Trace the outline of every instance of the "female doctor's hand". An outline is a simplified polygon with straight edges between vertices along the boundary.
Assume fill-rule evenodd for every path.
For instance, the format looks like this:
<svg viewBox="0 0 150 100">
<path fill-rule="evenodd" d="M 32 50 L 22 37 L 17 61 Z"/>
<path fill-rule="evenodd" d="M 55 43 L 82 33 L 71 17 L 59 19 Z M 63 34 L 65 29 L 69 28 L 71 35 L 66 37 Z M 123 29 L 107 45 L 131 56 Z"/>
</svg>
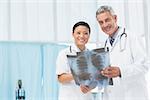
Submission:
<svg viewBox="0 0 150 100">
<path fill-rule="evenodd" d="M 119 76 L 120 78 L 121 74 L 119 67 L 113 66 L 109 67 L 107 67 L 102 70 L 101 73 L 102 75 L 107 77 L 110 78 L 114 78 Z"/>
<path fill-rule="evenodd" d="M 90 91 L 91 90 L 93 89 L 88 87 L 89 86 L 84 85 L 80 85 L 80 88 L 83 93 L 86 93 Z"/>
</svg>

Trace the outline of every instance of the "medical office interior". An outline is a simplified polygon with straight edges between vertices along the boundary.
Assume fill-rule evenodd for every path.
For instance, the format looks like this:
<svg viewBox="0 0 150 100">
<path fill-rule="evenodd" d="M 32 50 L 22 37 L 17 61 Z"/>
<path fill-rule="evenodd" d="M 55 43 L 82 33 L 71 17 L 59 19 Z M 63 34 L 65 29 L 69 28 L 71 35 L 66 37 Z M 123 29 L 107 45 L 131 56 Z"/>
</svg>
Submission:
<svg viewBox="0 0 150 100">
<path fill-rule="evenodd" d="M 143 37 L 143 41 L 146 41 L 146 51 L 149 58 L 150 56 L 150 5 L 150 0 L 112 0 L 114 1 L 106 0 L 0 0 L 0 100 L 15 100 L 16 96 L 15 92 L 18 85 L 18 80 L 22 80 L 22 87 L 25 91 L 25 100 L 58 100 L 58 91 L 59 85 L 56 76 L 55 72 L 56 68 L 56 60 L 58 52 L 62 49 L 68 46 L 73 43 L 72 33 L 72 26 L 77 22 L 82 20 L 88 22 L 91 27 L 91 35 L 90 40 L 87 46 L 91 49 L 101 47 L 103 47 L 106 37 L 100 29 L 98 24 L 96 20 L 96 11 L 100 5 L 111 5 L 115 11 L 118 16 L 118 25 L 123 26 L 132 31 L 137 35 Z M 150 71 L 146 74 L 148 84 L 149 92 L 150 97 Z"/>
</svg>

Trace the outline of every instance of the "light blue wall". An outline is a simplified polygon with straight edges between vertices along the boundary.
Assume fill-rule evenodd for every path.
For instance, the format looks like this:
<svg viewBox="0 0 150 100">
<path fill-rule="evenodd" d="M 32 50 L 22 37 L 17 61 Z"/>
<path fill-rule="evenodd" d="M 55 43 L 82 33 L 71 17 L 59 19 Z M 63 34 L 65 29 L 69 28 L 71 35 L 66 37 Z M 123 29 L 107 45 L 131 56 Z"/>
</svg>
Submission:
<svg viewBox="0 0 150 100">
<path fill-rule="evenodd" d="M 17 86 L 17 80 L 20 79 L 23 81 L 23 86 L 25 90 L 26 94 L 26 100 L 57 100 L 58 90 L 58 85 L 55 72 L 55 64 L 57 55 L 60 50 L 66 47 L 67 46 L 48 43 L 43 44 L 37 43 L 25 43 L 7 42 L 1 42 L 0 45 L 0 100 L 15 100 L 15 90 Z"/>
</svg>

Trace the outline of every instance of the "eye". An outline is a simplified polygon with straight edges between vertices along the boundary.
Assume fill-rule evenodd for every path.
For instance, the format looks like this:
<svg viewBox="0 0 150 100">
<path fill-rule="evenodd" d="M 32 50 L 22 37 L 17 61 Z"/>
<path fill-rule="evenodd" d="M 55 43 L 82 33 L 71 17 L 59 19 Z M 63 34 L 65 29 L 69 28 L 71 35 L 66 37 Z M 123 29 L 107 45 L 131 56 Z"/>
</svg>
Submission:
<svg viewBox="0 0 150 100">
<path fill-rule="evenodd" d="M 90 34 L 86 32 L 87 33 L 83 33 L 86 35 Z"/>
<path fill-rule="evenodd" d="M 99 24 L 102 25 L 104 23 L 101 21 L 99 21 Z"/>
<path fill-rule="evenodd" d="M 109 18 L 104 21 L 106 22 L 110 22 L 111 18 L 110 20 Z"/>
<path fill-rule="evenodd" d="M 82 33 L 78 32 L 76 33 L 79 35 Z"/>
</svg>

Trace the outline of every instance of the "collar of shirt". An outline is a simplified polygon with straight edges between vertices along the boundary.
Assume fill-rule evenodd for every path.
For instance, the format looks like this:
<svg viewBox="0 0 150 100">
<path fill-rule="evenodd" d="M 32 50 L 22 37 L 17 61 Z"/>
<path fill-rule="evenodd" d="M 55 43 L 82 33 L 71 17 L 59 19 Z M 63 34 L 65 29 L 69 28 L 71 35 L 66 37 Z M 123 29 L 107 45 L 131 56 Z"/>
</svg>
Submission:
<svg viewBox="0 0 150 100">
<path fill-rule="evenodd" d="M 72 52 L 73 51 L 78 52 L 82 52 L 81 51 L 76 45 L 77 44 L 75 44 L 71 45 Z M 84 51 L 87 51 L 88 49 L 86 47 Z"/>
</svg>

